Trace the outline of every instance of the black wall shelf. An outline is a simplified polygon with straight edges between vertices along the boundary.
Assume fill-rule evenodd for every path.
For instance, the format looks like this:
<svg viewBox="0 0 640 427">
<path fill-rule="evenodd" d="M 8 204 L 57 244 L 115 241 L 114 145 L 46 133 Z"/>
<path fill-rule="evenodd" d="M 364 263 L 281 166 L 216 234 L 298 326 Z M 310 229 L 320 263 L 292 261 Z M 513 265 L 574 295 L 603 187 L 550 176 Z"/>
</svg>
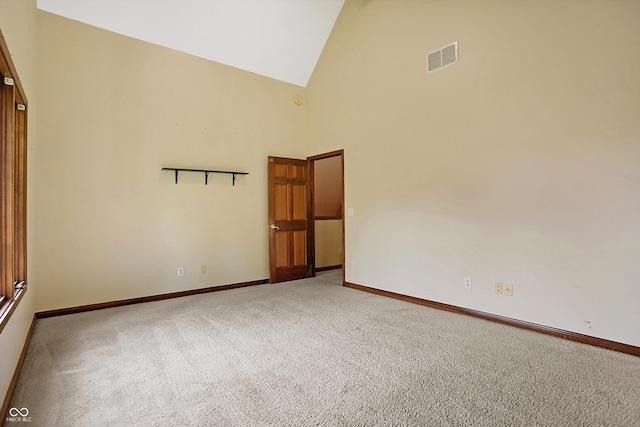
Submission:
<svg viewBox="0 0 640 427">
<path fill-rule="evenodd" d="M 174 171 L 175 175 L 175 184 L 178 184 L 178 180 L 179 172 L 199 172 L 205 174 L 205 185 L 209 184 L 208 183 L 208 177 L 209 173 L 232 174 L 232 185 L 235 186 L 236 175 L 248 175 L 248 172 L 228 171 L 212 170 L 202 169 L 176 168 L 166 167 L 161 169 L 163 170 Z"/>
</svg>

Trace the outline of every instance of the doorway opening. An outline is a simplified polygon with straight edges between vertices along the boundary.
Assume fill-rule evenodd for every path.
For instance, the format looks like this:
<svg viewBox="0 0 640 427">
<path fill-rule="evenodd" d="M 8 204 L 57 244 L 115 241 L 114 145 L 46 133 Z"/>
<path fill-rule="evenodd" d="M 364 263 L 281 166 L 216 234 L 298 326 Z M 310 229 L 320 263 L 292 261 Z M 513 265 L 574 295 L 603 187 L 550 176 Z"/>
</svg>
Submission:
<svg viewBox="0 0 640 427">
<path fill-rule="evenodd" d="M 313 277 L 318 272 L 337 269 L 343 269 L 343 284 L 345 279 L 344 208 L 344 149 L 331 152 L 314 156 L 308 158 L 310 195 L 311 207 L 310 211 L 308 253 L 311 263 Z"/>
</svg>

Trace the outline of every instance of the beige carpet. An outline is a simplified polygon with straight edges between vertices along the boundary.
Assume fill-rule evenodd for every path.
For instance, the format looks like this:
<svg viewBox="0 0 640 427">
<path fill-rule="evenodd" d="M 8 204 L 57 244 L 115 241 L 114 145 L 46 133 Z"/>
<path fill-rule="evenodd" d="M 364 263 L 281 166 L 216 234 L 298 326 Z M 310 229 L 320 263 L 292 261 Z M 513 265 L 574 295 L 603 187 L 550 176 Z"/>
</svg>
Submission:
<svg viewBox="0 0 640 427">
<path fill-rule="evenodd" d="M 318 278 L 273 285 L 266 285 L 46 319 L 38 320 L 11 407 L 28 408 L 32 426 L 366 426 L 414 425 L 419 426 L 532 426 L 640 426 L 640 358 L 476 319 L 419 306 L 339 286 L 340 270 L 322 274 Z M 27 425 L 6 421 L 5 426 Z"/>
</svg>

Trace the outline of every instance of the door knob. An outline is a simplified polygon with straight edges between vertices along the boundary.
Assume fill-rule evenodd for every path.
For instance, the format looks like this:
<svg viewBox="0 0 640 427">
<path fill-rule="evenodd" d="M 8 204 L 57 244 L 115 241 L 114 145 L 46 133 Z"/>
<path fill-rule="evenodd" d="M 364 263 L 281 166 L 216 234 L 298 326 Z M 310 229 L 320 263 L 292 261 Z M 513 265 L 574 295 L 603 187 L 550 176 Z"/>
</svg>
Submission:
<svg viewBox="0 0 640 427">
<path fill-rule="evenodd" d="M 281 228 L 275 225 L 276 224 L 271 224 L 270 228 L 274 230 L 278 230 Z"/>
</svg>

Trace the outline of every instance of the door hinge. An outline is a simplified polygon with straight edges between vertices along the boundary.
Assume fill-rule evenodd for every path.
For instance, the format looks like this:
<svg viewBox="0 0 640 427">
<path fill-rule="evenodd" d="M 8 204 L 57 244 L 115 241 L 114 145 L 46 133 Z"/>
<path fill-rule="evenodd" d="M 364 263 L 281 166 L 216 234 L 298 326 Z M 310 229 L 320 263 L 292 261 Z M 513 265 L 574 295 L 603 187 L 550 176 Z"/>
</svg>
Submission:
<svg viewBox="0 0 640 427">
<path fill-rule="evenodd" d="M 26 105 L 24 104 L 18 103 L 17 106 L 17 110 L 21 111 L 25 111 L 26 109 Z"/>
<path fill-rule="evenodd" d="M 4 84 L 8 86 L 14 86 L 14 79 L 8 77 L 4 77 Z"/>
</svg>

